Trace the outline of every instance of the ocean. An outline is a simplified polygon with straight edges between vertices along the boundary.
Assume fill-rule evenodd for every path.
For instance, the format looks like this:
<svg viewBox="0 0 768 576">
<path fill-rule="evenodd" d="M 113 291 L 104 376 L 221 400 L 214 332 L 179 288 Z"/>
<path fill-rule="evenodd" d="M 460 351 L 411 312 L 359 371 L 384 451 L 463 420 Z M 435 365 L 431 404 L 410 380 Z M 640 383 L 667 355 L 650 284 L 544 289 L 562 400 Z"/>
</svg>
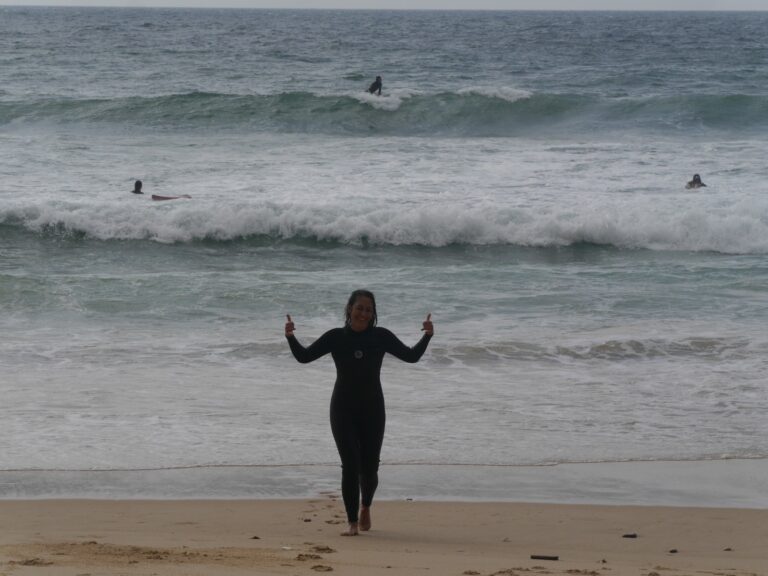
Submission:
<svg viewBox="0 0 768 576">
<path fill-rule="evenodd" d="M 429 312 L 437 331 L 426 354 L 416 366 L 386 358 L 382 375 L 388 417 L 382 469 L 434 466 L 508 470 L 566 464 L 768 460 L 768 183 L 768 36 L 768 13 L 341 11 L 43 8 L 0 7 L 0 390 L 0 497 L 40 497 L 62 493 L 51 478 L 76 475 L 76 495 L 101 495 L 97 474 L 140 475 L 110 495 L 182 494 L 162 475 L 191 469 L 201 478 L 195 495 L 213 494 L 226 471 L 280 471 L 279 494 L 302 492 L 315 471 L 327 467 L 336 487 L 338 459 L 329 428 L 328 407 L 335 374 L 330 357 L 305 366 L 294 361 L 283 338 L 284 315 L 291 314 L 305 345 L 341 322 L 349 292 L 366 287 L 377 295 L 379 322 L 413 345 Z M 260 490 L 245 481 L 229 494 L 246 497 Z M 381 97 L 365 92 L 376 75 L 384 77 Z M 692 174 L 700 173 L 706 188 L 686 190 Z M 192 198 L 153 203 L 152 193 Z M 130 194 L 136 178 L 144 182 L 145 196 Z"/>
</svg>

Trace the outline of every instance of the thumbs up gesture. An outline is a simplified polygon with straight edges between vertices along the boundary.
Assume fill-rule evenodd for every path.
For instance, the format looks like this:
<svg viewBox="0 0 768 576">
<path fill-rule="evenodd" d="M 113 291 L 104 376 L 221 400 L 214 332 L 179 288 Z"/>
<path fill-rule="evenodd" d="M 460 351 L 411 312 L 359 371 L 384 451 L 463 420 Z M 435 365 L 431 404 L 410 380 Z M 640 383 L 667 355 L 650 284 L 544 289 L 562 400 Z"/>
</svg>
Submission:
<svg viewBox="0 0 768 576">
<path fill-rule="evenodd" d="M 426 319 L 423 323 L 422 331 L 431 336 L 434 332 L 433 324 L 431 320 L 431 313 L 429 313 L 426 318 Z"/>
<path fill-rule="evenodd" d="M 289 314 L 286 315 L 287 320 L 285 326 L 285 335 L 288 336 L 292 336 L 294 332 L 295 328 L 295 326 Z"/>
</svg>

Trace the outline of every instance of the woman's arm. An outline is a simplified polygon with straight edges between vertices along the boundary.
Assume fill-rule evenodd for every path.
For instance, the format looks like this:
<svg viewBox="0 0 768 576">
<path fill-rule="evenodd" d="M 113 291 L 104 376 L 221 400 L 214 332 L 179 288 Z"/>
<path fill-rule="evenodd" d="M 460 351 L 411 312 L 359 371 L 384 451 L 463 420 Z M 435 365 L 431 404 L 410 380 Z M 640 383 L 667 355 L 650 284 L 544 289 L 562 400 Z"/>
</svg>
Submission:
<svg viewBox="0 0 768 576">
<path fill-rule="evenodd" d="M 296 338 L 294 334 L 295 326 L 290 316 L 291 315 L 287 315 L 287 321 L 285 325 L 285 334 L 292 352 L 297 361 L 301 363 L 309 363 L 323 356 L 331 351 L 331 343 L 333 330 L 329 331 L 324 334 L 308 347 L 304 347 Z"/>
<path fill-rule="evenodd" d="M 380 329 L 385 339 L 385 350 L 399 359 L 411 363 L 417 362 L 421 357 L 425 351 L 434 332 L 433 325 L 431 321 L 431 313 L 423 323 L 423 328 L 424 334 L 417 344 L 411 348 L 407 346 L 389 330 L 380 327 Z"/>
</svg>

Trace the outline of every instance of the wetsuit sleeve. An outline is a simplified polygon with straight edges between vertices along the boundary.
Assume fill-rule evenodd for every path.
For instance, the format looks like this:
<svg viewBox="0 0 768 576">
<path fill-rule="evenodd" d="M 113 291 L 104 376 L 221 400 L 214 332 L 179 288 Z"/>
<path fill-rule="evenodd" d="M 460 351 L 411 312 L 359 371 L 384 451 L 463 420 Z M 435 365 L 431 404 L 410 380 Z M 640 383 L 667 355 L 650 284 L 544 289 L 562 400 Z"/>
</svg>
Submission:
<svg viewBox="0 0 768 576">
<path fill-rule="evenodd" d="M 412 347 L 408 347 L 396 336 L 388 330 L 380 328 L 385 344 L 385 351 L 391 354 L 401 360 L 406 362 L 413 363 L 418 362 L 425 351 L 432 336 L 425 333 L 416 345 Z"/>
<path fill-rule="evenodd" d="M 294 335 L 286 337 L 292 352 L 297 361 L 301 363 L 309 363 L 332 351 L 333 331 L 331 330 L 324 334 L 309 346 L 305 347 L 299 343 Z"/>
</svg>

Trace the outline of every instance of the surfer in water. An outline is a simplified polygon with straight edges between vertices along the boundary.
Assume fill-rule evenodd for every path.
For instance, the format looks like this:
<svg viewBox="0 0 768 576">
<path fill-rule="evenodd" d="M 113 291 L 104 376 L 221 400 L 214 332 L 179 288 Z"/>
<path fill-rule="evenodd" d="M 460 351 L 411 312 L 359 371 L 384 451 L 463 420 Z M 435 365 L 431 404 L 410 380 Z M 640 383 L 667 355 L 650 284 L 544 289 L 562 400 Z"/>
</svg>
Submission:
<svg viewBox="0 0 768 576">
<path fill-rule="evenodd" d="M 381 76 L 376 76 L 375 81 L 369 86 L 368 91 L 369 93 L 374 94 L 381 96 L 382 86 L 382 80 Z"/>
<path fill-rule="evenodd" d="M 694 174 L 691 181 L 686 184 L 686 189 L 695 189 L 707 186 L 703 183 L 699 174 Z"/>
<path fill-rule="evenodd" d="M 142 185 L 143 185 L 141 180 L 136 180 L 134 186 L 134 188 L 132 192 L 134 194 L 143 194 L 142 189 Z"/>
<path fill-rule="evenodd" d="M 374 294 L 366 290 L 354 290 L 345 307 L 345 327 L 331 329 L 306 348 L 294 337 L 295 326 L 289 314 L 285 326 L 285 334 L 294 357 L 301 363 L 308 363 L 330 353 L 336 366 L 337 376 L 331 400 L 330 410 L 331 428 L 342 463 L 342 493 L 349 527 L 342 535 L 353 536 L 372 527 L 370 509 L 378 483 L 378 468 L 385 426 L 385 411 L 380 372 L 384 354 L 388 353 L 405 362 L 414 363 L 421 358 L 434 332 L 430 314 L 422 324 L 423 336 L 414 347 L 408 347 L 387 329 L 376 326 L 377 316 Z"/>
</svg>

